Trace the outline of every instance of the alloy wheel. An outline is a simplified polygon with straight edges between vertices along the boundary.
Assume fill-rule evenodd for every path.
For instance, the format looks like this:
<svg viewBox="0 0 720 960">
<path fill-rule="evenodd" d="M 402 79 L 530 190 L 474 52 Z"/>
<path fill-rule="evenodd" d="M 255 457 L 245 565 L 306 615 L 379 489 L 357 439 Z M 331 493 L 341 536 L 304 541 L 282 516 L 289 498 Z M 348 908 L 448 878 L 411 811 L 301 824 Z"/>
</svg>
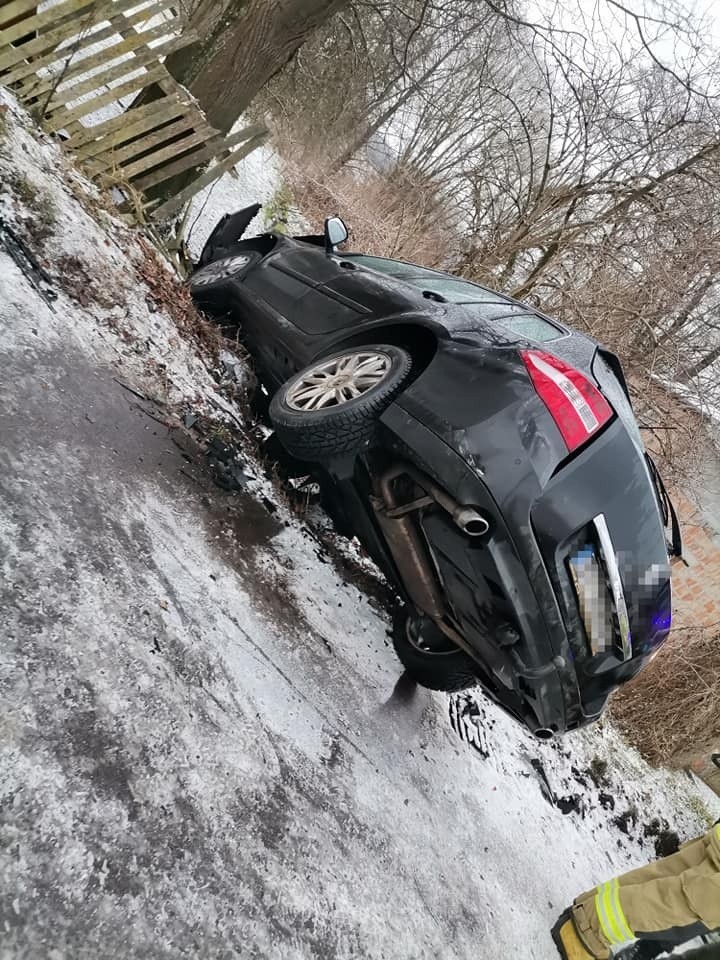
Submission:
<svg viewBox="0 0 720 960">
<path fill-rule="evenodd" d="M 286 392 L 286 403 L 292 410 L 310 412 L 330 407 L 336 407 L 360 397 L 380 384 L 391 371 L 391 359 L 388 355 L 374 351 L 357 351 L 322 361 L 308 369 L 298 381 Z"/>
<path fill-rule="evenodd" d="M 225 258 L 208 264 L 200 269 L 191 276 L 190 281 L 191 285 L 198 286 L 211 284 L 223 279 L 227 279 L 240 272 L 250 263 L 250 257 L 246 255 L 239 255 L 233 257 Z"/>
</svg>

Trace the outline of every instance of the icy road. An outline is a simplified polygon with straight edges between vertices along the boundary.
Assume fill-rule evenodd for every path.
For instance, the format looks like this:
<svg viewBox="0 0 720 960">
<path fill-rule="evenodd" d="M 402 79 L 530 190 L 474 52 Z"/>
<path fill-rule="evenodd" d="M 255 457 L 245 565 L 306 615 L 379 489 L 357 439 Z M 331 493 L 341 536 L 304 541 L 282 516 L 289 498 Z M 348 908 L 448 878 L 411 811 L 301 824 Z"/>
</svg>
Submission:
<svg viewBox="0 0 720 960">
<path fill-rule="evenodd" d="M 12 165 L 53 198 L 57 227 L 41 253 L 60 293 L 52 312 L 6 253 L 0 251 L 0 632 L 0 959 L 5 960 L 234 958 L 418 960 L 422 958 L 554 958 L 549 927 L 575 894 L 623 868 L 654 856 L 653 838 L 643 837 L 643 824 L 664 816 L 682 839 L 704 828 L 710 799 L 685 777 L 649 770 L 608 725 L 550 745 L 535 743 L 479 695 L 455 701 L 404 685 L 387 639 L 387 616 L 351 574 L 345 578 L 315 535 L 289 513 L 250 459 L 246 492 L 224 492 L 212 481 L 201 446 L 191 441 L 175 414 L 224 404 L 204 360 L 163 313 L 152 310 L 134 268 L 138 254 L 132 236 L 116 223 L 97 224 L 66 187 L 71 173 L 50 144 L 36 142 L 12 106 L 11 153 L 0 156 L 0 181 Z M 9 190 L 0 202 L 1 213 L 21 230 L 28 213 Z M 83 292 L 67 283 L 68 264 L 86 263 L 90 279 Z"/>
</svg>

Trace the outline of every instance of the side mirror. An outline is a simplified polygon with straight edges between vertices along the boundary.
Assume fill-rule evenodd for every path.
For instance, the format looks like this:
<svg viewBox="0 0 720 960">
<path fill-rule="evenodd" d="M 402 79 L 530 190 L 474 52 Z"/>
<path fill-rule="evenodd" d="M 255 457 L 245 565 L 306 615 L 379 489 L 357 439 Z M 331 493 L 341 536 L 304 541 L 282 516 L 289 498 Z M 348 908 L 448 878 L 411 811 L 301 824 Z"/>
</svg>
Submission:
<svg viewBox="0 0 720 960">
<path fill-rule="evenodd" d="M 338 217 L 332 217 L 325 220 L 324 229 L 325 245 L 327 254 L 332 254 L 337 246 L 348 239 L 348 231 L 346 226 L 342 219 Z"/>
</svg>

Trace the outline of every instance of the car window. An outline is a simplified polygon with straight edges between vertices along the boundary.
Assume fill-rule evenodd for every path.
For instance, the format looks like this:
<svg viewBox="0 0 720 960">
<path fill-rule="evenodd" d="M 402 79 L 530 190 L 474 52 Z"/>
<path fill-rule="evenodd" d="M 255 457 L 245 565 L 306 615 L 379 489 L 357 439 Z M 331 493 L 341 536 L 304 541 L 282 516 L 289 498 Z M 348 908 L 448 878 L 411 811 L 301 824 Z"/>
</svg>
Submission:
<svg viewBox="0 0 720 960">
<path fill-rule="evenodd" d="M 437 293 L 450 302 L 458 303 L 475 302 L 511 303 L 500 294 L 464 280 L 446 276 L 441 273 L 412 264 L 385 258 L 352 254 L 348 258 L 369 268 L 403 280 L 421 289 Z"/>
<path fill-rule="evenodd" d="M 517 337 L 537 342 L 548 342 L 566 335 L 566 331 L 500 294 L 467 281 L 451 277 L 411 264 L 386 258 L 352 254 L 347 257 L 369 268 L 399 279 L 420 289 L 437 293 L 449 302 L 460 304 L 472 314 L 484 320 L 499 324 Z"/>
<path fill-rule="evenodd" d="M 501 295 L 465 281 L 431 275 L 427 276 L 408 276 L 402 278 L 404 282 L 411 284 L 422 290 L 430 291 L 440 295 L 449 302 L 458 303 L 466 303 L 489 302 L 501 303 L 505 300 Z"/>
<path fill-rule="evenodd" d="M 566 331 L 536 314 L 528 312 L 527 308 L 519 304 L 511 304 L 499 302 L 485 303 L 462 303 L 463 309 L 482 320 L 502 327 L 519 338 L 540 342 L 545 342 L 557 339 L 566 335 Z"/>
<path fill-rule="evenodd" d="M 417 265 L 407 263 L 390 259 L 365 255 L 353 254 L 345 256 L 346 258 L 376 271 L 396 277 L 416 276 L 424 274 L 431 277 L 437 276 L 435 272 L 427 271 Z"/>
<path fill-rule="evenodd" d="M 510 330 L 518 336 L 537 342 L 545 342 L 557 339 L 564 336 L 565 332 L 536 314 L 529 313 L 499 318 L 497 322 L 505 328 Z"/>
</svg>

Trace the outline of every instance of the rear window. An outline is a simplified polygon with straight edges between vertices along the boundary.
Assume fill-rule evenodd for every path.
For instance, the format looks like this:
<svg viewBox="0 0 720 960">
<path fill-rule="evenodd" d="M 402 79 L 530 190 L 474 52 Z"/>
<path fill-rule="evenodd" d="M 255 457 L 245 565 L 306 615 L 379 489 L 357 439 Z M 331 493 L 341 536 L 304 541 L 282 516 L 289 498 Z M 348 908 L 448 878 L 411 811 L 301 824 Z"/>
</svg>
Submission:
<svg viewBox="0 0 720 960">
<path fill-rule="evenodd" d="M 463 308 L 474 316 L 482 320 L 503 328 L 515 337 L 541 343 L 558 339 L 566 335 L 566 331 L 536 314 L 528 312 L 526 307 L 500 302 L 488 303 L 462 303 Z"/>
<path fill-rule="evenodd" d="M 547 342 L 564 336 L 565 331 L 536 314 L 527 313 L 518 315 L 499 318 L 496 322 L 520 337 L 536 342 Z"/>
<path fill-rule="evenodd" d="M 442 277 L 435 275 L 428 276 L 402 277 L 403 281 L 413 285 L 422 290 L 427 290 L 438 294 L 448 301 L 455 303 L 466 303 L 489 302 L 502 303 L 504 298 L 498 294 L 465 281 Z"/>
</svg>

